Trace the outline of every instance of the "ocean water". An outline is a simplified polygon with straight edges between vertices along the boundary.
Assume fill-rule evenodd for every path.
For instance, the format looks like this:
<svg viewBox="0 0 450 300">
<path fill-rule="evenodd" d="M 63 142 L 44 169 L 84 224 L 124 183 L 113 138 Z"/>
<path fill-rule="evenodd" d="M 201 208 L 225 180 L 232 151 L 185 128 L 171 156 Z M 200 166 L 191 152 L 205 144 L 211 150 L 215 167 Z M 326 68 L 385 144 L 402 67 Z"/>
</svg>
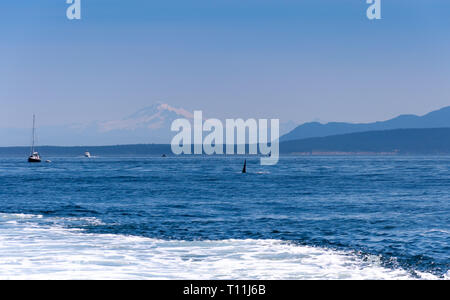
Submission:
<svg viewBox="0 0 450 300">
<path fill-rule="evenodd" d="M 319 279 L 448 279 L 450 262 L 450 157 L 375 156 L 371 157 L 316 157 L 286 156 L 275 166 L 260 166 L 258 157 L 247 157 L 248 174 L 240 174 L 244 157 L 206 156 L 158 157 L 124 158 L 115 157 L 75 158 L 53 157 L 50 164 L 28 164 L 23 157 L 0 158 L 0 279 Z"/>
</svg>

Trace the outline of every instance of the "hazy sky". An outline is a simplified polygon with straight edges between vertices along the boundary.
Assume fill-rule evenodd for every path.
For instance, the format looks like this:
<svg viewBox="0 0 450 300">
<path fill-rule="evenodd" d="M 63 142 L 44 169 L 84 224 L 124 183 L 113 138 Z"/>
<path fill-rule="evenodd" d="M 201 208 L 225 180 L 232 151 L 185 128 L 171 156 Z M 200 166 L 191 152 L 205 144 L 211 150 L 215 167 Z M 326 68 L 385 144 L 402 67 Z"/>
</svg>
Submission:
<svg viewBox="0 0 450 300">
<path fill-rule="evenodd" d="M 212 117 L 265 117 L 302 122 L 314 120 L 364 122 L 387 119 L 402 113 L 422 114 L 450 104 L 450 0 L 382 0 L 382 20 L 368 21 L 365 11 L 369 5 L 363 0 L 82 0 L 82 21 L 67 21 L 65 0 L 9 0 L 0 2 L 0 127 L 29 127 L 32 113 L 38 114 L 41 126 L 118 119 L 159 101 L 190 110 L 201 109 Z"/>
</svg>

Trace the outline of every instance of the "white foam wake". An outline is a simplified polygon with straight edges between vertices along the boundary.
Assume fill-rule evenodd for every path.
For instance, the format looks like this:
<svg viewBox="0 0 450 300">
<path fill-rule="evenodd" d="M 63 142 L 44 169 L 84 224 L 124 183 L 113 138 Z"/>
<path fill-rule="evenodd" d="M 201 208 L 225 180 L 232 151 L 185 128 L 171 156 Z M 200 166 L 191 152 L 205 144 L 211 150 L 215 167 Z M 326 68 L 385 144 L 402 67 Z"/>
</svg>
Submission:
<svg viewBox="0 0 450 300">
<path fill-rule="evenodd" d="M 233 240 L 211 241 L 169 241 L 130 236 L 106 234 L 89 234 L 79 230 L 68 229 L 52 225 L 40 225 L 35 221 L 40 216 L 0 214 L 0 279 L 410 279 L 411 275 L 403 269 L 391 269 L 383 267 L 376 256 L 364 260 L 355 254 L 312 247 L 294 245 L 275 240 Z M 423 278 L 430 279 L 435 277 L 430 274 L 420 274 Z"/>
</svg>

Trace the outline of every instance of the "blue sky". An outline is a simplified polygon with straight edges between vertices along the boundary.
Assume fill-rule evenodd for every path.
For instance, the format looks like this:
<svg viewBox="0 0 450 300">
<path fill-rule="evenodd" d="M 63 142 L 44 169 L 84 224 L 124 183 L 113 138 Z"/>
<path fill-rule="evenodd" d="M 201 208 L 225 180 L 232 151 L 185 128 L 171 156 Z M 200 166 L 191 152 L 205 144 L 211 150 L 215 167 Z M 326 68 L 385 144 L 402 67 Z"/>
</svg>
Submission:
<svg viewBox="0 0 450 300">
<path fill-rule="evenodd" d="M 450 0 L 382 0 L 382 20 L 369 21 L 364 13 L 368 6 L 364 0 L 168 0 L 163 1 L 141 0 L 82 0 L 82 21 L 67 21 L 65 0 L 16 0 L 0 2 L 0 31 L 0 127 L 29 127 L 31 113 L 38 113 L 40 125 L 60 125 L 70 123 L 85 123 L 97 120 L 119 119 L 153 103 L 163 102 L 190 110 L 201 109 L 211 117 L 278 118 L 282 121 L 293 120 L 300 123 L 313 120 L 365 122 L 387 119 L 402 113 L 422 114 L 450 104 Z"/>
</svg>

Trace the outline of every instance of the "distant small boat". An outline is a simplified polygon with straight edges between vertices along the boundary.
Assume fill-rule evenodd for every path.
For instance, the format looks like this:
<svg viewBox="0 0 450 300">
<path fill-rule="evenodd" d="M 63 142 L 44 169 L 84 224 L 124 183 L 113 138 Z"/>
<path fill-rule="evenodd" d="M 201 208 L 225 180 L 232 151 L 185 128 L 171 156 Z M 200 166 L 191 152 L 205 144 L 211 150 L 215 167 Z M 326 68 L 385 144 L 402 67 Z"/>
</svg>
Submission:
<svg viewBox="0 0 450 300">
<path fill-rule="evenodd" d="M 85 157 L 87 158 L 91 158 L 91 156 L 90 152 L 87 152 L 87 150 L 84 154 Z"/>
<path fill-rule="evenodd" d="M 40 163 L 41 161 L 41 159 L 39 154 L 36 150 L 35 152 L 35 115 L 33 115 L 33 122 L 32 137 L 32 141 L 31 154 L 28 158 L 28 162 L 33 163 Z"/>
</svg>

